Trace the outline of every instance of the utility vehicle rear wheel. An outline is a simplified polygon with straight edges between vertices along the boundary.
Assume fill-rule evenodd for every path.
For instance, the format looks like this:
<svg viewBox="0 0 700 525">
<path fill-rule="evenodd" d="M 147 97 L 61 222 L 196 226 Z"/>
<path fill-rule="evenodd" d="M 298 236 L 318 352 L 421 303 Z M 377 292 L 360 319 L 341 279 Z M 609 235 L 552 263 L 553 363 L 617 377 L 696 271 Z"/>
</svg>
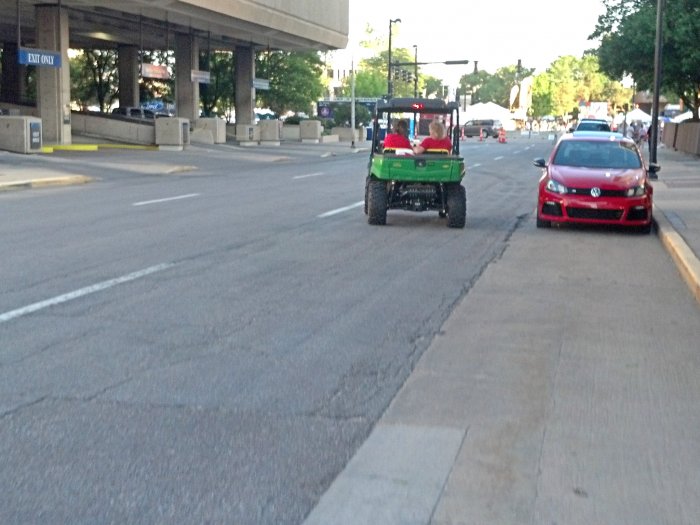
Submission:
<svg viewBox="0 0 700 525">
<path fill-rule="evenodd" d="M 378 180 L 370 180 L 368 184 L 367 198 L 368 216 L 368 223 L 374 225 L 386 225 L 387 207 L 387 191 L 385 182 Z"/>
<path fill-rule="evenodd" d="M 451 228 L 464 228 L 466 223 L 466 189 L 460 184 L 450 184 L 447 188 L 447 226 Z"/>
</svg>

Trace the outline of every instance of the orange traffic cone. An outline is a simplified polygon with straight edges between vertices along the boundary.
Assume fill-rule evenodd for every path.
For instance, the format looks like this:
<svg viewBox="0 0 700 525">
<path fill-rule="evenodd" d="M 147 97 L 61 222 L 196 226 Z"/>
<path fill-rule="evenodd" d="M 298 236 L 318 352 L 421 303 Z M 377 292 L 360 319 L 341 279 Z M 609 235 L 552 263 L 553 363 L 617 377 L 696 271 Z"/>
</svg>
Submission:
<svg viewBox="0 0 700 525">
<path fill-rule="evenodd" d="M 506 133 L 504 128 L 500 128 L 499 131 L 498 138 L 498 142 L 501 143 L 506 143 Z"/>
</svg>

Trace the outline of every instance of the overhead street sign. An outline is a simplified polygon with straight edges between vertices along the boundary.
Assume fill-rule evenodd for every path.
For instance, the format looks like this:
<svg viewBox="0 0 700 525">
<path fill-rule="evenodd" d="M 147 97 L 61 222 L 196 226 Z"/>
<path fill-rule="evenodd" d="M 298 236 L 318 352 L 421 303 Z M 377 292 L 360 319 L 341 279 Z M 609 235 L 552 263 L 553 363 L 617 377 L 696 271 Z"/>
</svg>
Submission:
<svg viewBox="0 0 700 525">
<path fill-rule="evenodd" d="M 211 83 L 211 76 L 209 71 L 191 70 L 191 81 L 201 83 L 207 84 Z"/>
<path fill-rule="evenodd" d="M 61 67 L 61 56 L 60 52 L 37 49 L 29 48 L 20 48 L 18 52 L 18 60 L 19 64 L 26 65 L 52 67 L 57 68 Z"/>
<path fill-rule="evenodd" d="M 270 88 L 270 83 L 268 79 L 253 78 L 252 87 L 259 90 L 269 90 Z"/>
</svg>

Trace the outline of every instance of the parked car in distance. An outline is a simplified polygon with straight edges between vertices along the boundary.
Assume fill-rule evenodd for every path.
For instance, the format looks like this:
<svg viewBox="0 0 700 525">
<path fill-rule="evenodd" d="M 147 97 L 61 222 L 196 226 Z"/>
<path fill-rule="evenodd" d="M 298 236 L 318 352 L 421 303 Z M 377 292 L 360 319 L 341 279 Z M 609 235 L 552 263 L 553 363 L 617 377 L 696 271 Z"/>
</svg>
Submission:
<svg viewBox="0 0 700 525">
<path fill-rule="evenodd" d="M 150 109 L 138 107 L 120 107 L 122 106 L 112 109 L 112 114 L 116 115 L 120 115 L 132 118 L 145 119 L 152 119 L 172 116 L 166 112 L 154 111 Z"/>
<path fill-rule="evenodd" d="M 619 133 L 595 132 L 576 132 L 563 135 L 556 144 L 548 160 L 540 158 L 534 160 L 534 165 L 544 170 L 539 181 L 536 224 L 539 229 L 549 227 L 554 223 L 577 223 L 601 225 L 616 225 L 636 228 L 645 233 L 651 231 L 653 190 L 648 174 L 660 171 L 660 165 L 652 163 L 647 168 L 635 142 Z"/>
<path fill-rule="evenodd" d="M 575 130 L 576 131 L 595 131 L 610 132 L 611 130 L 610 124 L 606 120 L 600 119 L 587 119 L 585 118 L 580 120 Z"/>
<path fill-rule="evenodd" d="M 498 131 L 502 128 L 502 124 L 499 120 L 491 119 L 482 119 L 480 120 L 473 120 L 466 122 L 463 129 L 465 137 L 470 138 L 474 136 L 478 138 L 483 129 L 483 137 L 486 138 L 490 136 L 494 138 L 498 138 Z"/>
</svg>

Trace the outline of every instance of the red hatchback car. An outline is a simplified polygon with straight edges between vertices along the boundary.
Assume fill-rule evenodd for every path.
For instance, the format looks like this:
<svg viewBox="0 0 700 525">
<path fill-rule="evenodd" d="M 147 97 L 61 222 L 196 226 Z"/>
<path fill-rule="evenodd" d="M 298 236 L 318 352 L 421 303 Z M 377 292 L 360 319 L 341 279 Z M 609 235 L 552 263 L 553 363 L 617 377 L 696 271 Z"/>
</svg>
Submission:
<svg viewBox="0 0 700 525">
<path fill-rule="evenodd" d="M 537 228 L 550 227 L 552 223 L 579 223 L 597 225 L 616 225 L 636 228 L 647 234 L 651 229 L 653 188 L 649 182 L 649 174 L 655 174 L 661 169 L 658 164 L 650 164 L 647 168 L 635 143 L 621 134 L 608 132 L 574 132 L 560 137 L 548 160 L 541 158 L 534 160 L 534 165 L 544 170 L 539 182 L 539 193 L 537 211 Z"/>
</svg>

